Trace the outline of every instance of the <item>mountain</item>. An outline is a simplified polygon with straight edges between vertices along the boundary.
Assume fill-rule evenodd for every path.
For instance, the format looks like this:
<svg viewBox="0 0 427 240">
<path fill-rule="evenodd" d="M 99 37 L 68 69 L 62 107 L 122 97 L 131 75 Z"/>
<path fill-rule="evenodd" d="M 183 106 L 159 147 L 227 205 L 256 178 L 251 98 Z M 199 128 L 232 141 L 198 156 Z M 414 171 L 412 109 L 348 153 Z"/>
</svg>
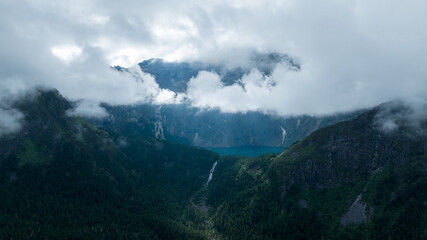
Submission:
<svg viewBox="0 0 427 240">
<path fill-rule="evenodd" d="M 253 239 L 427 239 L 427 120 L 415 126 L 412 119 L 400 117 L 411 111 L 402 105 L 387 103 L 352 118 L 317 130 L 295 143 L 278 155 L 272 154 L 255 157 L 226 156 L 221 158 L 211 151 L 174 143 L 125 131 L 109 131 L 95 126 L 83 118 L 70 115 L 71 104 L 56 91 L 39 90 L 14 104 L 25 116 L 20 132 L 0 137 L 0 232 L 0 239 Z M 394 119 L 392 129 L 389 119 Z"/>
<path fill-rule="evenodd" d="M 130 135 L 139 136 L 148 136 L 180 143 L 203 147 L 228 147 L 251 146 L 264 146 L 287 147 L 296 141 L 304 137 L 313 131 L 330 124 L 350 118 L 356 115 L 359 111 L 328 116 L 316 117 L 311 116 L 283 117 L 271 114 L 257 112 L 237 113 L 225 113 L 215 110 L 202 110 L 184 105 L 159 105 L 142 104 L 134 106 L 114 106 L 102 105 L 110 115 L 100 120 L 96 119 L 90 120 L 96 125 L 111 132 L 125 132 Z"/>
<path fill-rule="evenodd" d="M 399 128 L 391 133 L 379 130 L 379 118 L 386 109 L 398 115 L 406 111 L 403 106 L 395 107 L 391 104 L 385 104 L 351 119 L 318 130 L 291 146 L 279 155 L 267 155 L 255 158 L 225 157 L 219 160 L 207 191 L 207 203 L 210 207 L 209 213 L 214 227 L 219 235 L 226 236 L 230 239 L 427 239 L 427 137 L 424 133 L 427 128 L 427 121 L 422 125 L 424 131 L 415 131 L 403 120 L 399 122 Z"/>
<path fill-rule="evenodd" d="M 149 239 L 202 239 L 207 235 L 197 225 L 198 218 L 189 200 L 207 181 L 211 167 L 219 158 L 214 152 L 147 137 L 130 137 L 117 134 L 113 135 L 94 126 L 83 118 L 70 116 L 66 113 L 72 106 L 56 91 L 39 91 L 14 104 L 25 116 L 22 128 L 18 133 L 0 137 L 0 217 L 0 239 L 115 239 L 126 238 Z"/>
<path fill-rule="evenodd" d="M 157 82 L 161 88 L 171 90 L 175 92 L 185 92 L 187 89 L 187 84 L 190 79 L 197 76 L 200 71 L 213 71 L 220 75 L 224 85 L 231 85 L 238 82 L 244 74 L 247 74 L 254 68 L 258 70 L 265 75 L 270 75 L 277 64 L 284 64 L 294 71 L 298 71 L 300 68 L 299 64 L 289 56 L 285 54 L 275 53 L 261 53 L 256 52 L 252 53 L 246 67 L 240 67 L 230 68 L 220 64 L 207 64 L 200 62 L 167 62 L 161 59 L 148 59 L 138 64 L 142 71 L 150 74 L 156 77 Z M 125 70 L 117 65 L 116 69 L 121 70 Z"/>
<path fill-rule="evenodd" d="M 310 116 L 278 116 L 277 114 L 252 111 L 245 113 L 224 113 L 217 110 L 205 110 L 193 107 L 188 103 L 174 105 L 162 105 L 142 104 L 131 106 L 116 106 L 102 105 L 110 115 L 102 120 L 92 118 L 91 122 L 98 126 L 111 132 L 121 132 L 135 136 L 149 136 L 174 142 L 209 148 L 227 148 L 246 147 L 254 149 L 254 153 L 263 152 L 264 147 L 278 147 L 285 148 L 304 137 L 313 131 L 325 126 L 356 116 L 360 111 L 318 117 Z M 276 53 L 261 54 L 255 52 L 251 56 L 246 67 L 230 69 L 222 65 L 204 64 L 200 62 L 166 62 L 161 59 L 148 59 L 138 64 L 141 70 L 153 75 L 161 88 L 168 89 L 178 92 L 185 92 L 187 88 L 187 83 L 202 70 L 218 72 L 224 85 L 237 84 L 244 74 L 248 74 L 253 68 L 258 69 L 263 75 L 269 75 L 278 64 L 283 64 L 293 71 L 299 71 L 300 67 L 297 62 L 288 55 Z M 126 68 L 116 67 L 117 70 L 126 71 Z"/>
</svg>

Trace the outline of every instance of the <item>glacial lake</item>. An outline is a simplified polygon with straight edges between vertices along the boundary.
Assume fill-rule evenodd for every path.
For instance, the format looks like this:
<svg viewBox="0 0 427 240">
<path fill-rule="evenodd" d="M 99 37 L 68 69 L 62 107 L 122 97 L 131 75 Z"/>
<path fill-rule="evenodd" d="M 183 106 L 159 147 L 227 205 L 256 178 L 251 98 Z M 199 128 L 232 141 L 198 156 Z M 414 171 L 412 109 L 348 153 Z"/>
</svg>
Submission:
<svg viewBox="0 0 427 240">
<path fill-rule="evenodd" d="M 206 148 L 217 153 L 221 156 L 230 155 L 235 155 L 252 157 L 273 153 L 277 154 L 282 152 L 285 148 L 283 147 L 260 146 L 259 146 L 242 146 L 238 147 L 214 147 Z"/>
</svg>

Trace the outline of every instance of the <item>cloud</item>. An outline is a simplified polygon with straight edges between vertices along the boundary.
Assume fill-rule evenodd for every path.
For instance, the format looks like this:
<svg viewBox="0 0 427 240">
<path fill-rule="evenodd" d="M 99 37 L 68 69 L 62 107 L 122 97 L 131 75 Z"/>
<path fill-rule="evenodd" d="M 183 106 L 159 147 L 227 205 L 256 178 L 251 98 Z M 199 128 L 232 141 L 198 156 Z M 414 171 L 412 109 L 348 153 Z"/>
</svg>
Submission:
<svg viewBox="0 0 427 240">
<path fill-rule="evenodd" d="M 416 136 L 427 137 L 427 105 L 425 101 L 407 102 L 396 100 L 379 106 L 378 111 L 374 118 L 374 127 L 383 132 L 384 133 L 390 134 L 398 132 L 403 132 L 408 135 L 412 136 Z"/>
<path fill-rule="evenodd" d="M 169 0 L 120 2 L 92 0 L 77 0 L 72 3 L 43 0 L 29 1 L 0 1 L 0 39 L 1 87 L 10 92 L 32 88 L 39 85 L 56 88 L 71 100 L 89 102 L 96 109 L 101 101 L 114 105 L 150 102 L 159 104 L 180 103 L 187 98 L 194 107 L 217 108 L 225 112 L 252 111 L 273 111 L 283 115 L 308 114 L 319 115 L 368 107 L 397 98 L 414 102 L 417 98 L 425 101 L 427 66 L 427 32 L 424 27 L 426 2 L 419 0 L 403 3 L 397 0 L 323 1 L 295 0 L 274 1 L 231 1 L 216 0 L 202 3 L 196 0 L 176 1 Z M 129 72 L 118 72 L 108 67 L 113 65 L 134 66 L 137 62 L 152 57 L 159 57 L 167 60 L 188 61 L 198 60 L 207 63 L 224 63 L 228 68 L 245 67 L 255 68 L 240 80 L 241 84 L 222 86 L 215 73 L 202 72 L 190 81 L 187 95 L 179 94 L 160 88 L 153 77 L 131 67 Z M 256 70 L 251 59 L 254 52 L 275 52 L 284 53 L 297 59 L 301 66 L 299 71 L 292 70 L 285 64 L 276 65 L 269 76 L 264 76 Z"/>
<path fill-rule="evenodd" d="M 24 115 L 18 110 L 13 107 L 14 103 L 28 92 L 27 86 L 15 82 L 14 79 L 5 79 L 2 81 L 0 81 L 0 137 L 13 133 L 17 132 L 21 129 L 24 119 Z"/>
<path fill-rule="evenodd" d="M 0 106 L 0 136 L 1 136 L 13 133 L 19 131 L 21 128 L 21 122 L 23 121 L 24 115 L 15 109 L 2 109 Z"/>
<path fill-rule="evenodd" d="M 72 109 L 68 110 L 66 114 L 69 116 L 82 116 L 90 118 L 103 118 L 107 116 L 108 116 L 108 112 L 98 104 L 101 104 L 98 102 L 92 102 L 85 100 L 82 101 L 78 102 L 76 107 Z"/>
<path fill-rule="evenodd" d="M 83 56 L 67 63 L 63 70 L 62 75 L 57 77 L 63 80 L 55 86 L 70 100 L 79 101 L 77 106 L 70 114 L 96 118 L 105 117 L 107 114 L 106 110 L 99 105 L 105 103 L 112 105 L 126 105 L 147 103 L 160 104 L 175 104 L 183 102 L 183 96 L 167 89 L 161 89 L 155 80 L 155 78 L 149 74 L 142 72 L 138 66 L 132 67 L 121 72 L 109 67 L 108 63 L 102 58 L 100 50 L 97 48 L 86 47 Z"/>
<path fill-rule="evenodd" d="M 74 45 L 62 45 L 60 46 L 55 46 L 51 48 L 51 50 L 52 54 L 56 56 L 67 63 L 68 63 L 72 60 L 80 55 L 82 51 L 78 46 Z"/>
<path fill-rule="evenodd" d="M 222 84 L 220 77 L 217 73 L 201 71 L 198 76 L 189 80 L 187 93 L 193 107 L 216 109 L 229 113 L 251 111 L 274 112 L 280 115 L 301 115 L 305 114 L 316 115 L 322 115 L 348 111 L 381 103 L 402 95 L 395 94 L 399 89 L 389 89 L 381 84 L 373 82 L 343 83 L 331 76 L 327 81 L 319 81 L 312 75 L 321 75 L 322 73 L 305 70 L 297 71 L 284 62 L 276 66 L 270 75 L 264 75 L 254 68 L 249 74 L 245 75 L 235 84 L 228 86 Z M 426 100 L 420 92 L 414 95 L 408 94 L 403 98 L 408 104 L 417 101 L 425 102 Z M 385 97 L 381 100 L 371 102 L 373 97 Z M 382 96 L 374 96 L 370 93 L 384 94 Z M 419 90 L 413 89 L 413 94 Z M 403 86 L 400 90 L 404 90 Z"/>
<path fill-rule="evenodd" d="M 125 71 L 120 72 L 110 67 L 107 61 L 102 56 L 101 50 L 97 48 L 87 47 L 83 50 L 82 56 L 68 63 L 61 66 L 62 70 L 58 72 L 57 78 L 62 80 L 55 85 L 66 97 L 72 100 L 89 100 L 93 102 L 102 102 L 114 105 L 145 103 L 172 103 L 179 100 L 176 99 L 177 95 L 171 91 L 166 89 L 161 89 L 153 76 L 143 72 L 137 66 L 129 68 Z"/>
<path fill-rule="evenodd" d="M 270 110 L 264 108 L 264 98 L 269 96 L 271 94 L 272 82 L 270 78 L 263 76 L 258 70 L 254 70 L 242 78 L 240 82 L 229 86 L 224 86 L 221 81 L 220 76 L 216 73 L 212 72 L 200 71 L 197 77 L 191 79 L 188 84 L 187 95 L 193 107 L 218 109 L 224 112 L 239 112 Z"/>
</svg>

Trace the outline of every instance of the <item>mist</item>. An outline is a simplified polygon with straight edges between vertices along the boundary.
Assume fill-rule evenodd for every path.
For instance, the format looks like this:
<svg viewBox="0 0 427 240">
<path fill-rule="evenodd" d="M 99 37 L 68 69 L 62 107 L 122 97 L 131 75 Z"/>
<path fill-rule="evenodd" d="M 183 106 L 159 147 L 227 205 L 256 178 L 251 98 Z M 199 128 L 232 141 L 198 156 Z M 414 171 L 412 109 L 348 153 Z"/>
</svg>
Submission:
<svg viewBox="0 0 427 240">
<path fill-rule="evenodd" d="M 402 2 L 397 0 L 387 1 L 254 1 L 212 1 L 202 4 L 197 1 L 129 1 L 123 4 L 112 1 L 79 1 L 55 3 L 51 1 L 38 0 L 34 1 L 0 1 L 0 8 L 0 43 L 3 47 L 0 53 L 0 83 L 2 99 L 12 98 L 38 86 L 58 89 L 67 99 L 76 102 L 76 108 L 68 113 L 93 117 L 103 117 L 107 114 L 100 104 L 125 105 L 146 103 L 155 104 L 185 104 L 204 109 L 218 109 L 223 112 L 245 112 L 250 111 L 273 112 L 284 116 L 305 114 L 322 115 L 370 107 L 398 98 L 408 104 L 426 102 L 427 82 L 427 54 L 427 32 L 425 28 L 427 3 L 423 1 Z M 167 89 L 161 89 L 153 76 L 143 72 L 135 65 L 140 61 L 154 57 L 170 61 L 197 61 L 209 64 L 221 64 L 230 69 L 240 67 L 252 69 L 237 84 L 225 86 L 221 83 L 219 73 L 202 71 L 188 83 L 188 92 L 176 93 Z M 286 54 L 299 63 L 300 68 L 294 70 L 286 62 L 273 66 L 269 75 L 261 74 L 252 60 L 253 52 Z M 1 107 L 2 124 L 10 126 L 10 131 L 15 131 L 22 116 L 14 109 Z M 130 71 L 120 72 L 110 67 L 118 65 L 127 67 Z"/>
<path fill-rule="evenodd" d="M 377 129 L 386 134 L 393 134 L 398 132 L 402 132 L 411 137 L 417 136 L 426 137 L 427 135 L 427 104 L 424 102 L 408 102 L 396 100 L 394 101 L 388 102 L 379 106 L 378 111 L 374 118 L 374 125 Z"/>
</svg>

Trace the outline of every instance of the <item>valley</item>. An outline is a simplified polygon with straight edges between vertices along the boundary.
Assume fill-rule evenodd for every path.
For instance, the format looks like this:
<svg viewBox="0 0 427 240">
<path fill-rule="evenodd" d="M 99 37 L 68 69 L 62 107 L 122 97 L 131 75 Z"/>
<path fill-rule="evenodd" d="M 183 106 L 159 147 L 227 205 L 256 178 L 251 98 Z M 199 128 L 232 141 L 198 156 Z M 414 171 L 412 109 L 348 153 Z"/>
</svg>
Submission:
<svg viewBox="0 0 427 240">
<path fill-rule="evenodd" d="M 218 109 L 200 109 L 185 102 L 181 104 L 165 104 L 161 105 L 149 104 L 122 105 L 116 106 L 101 104 L 108 114 L 104 119 L 89 119 L 93 124 L 110 132 L 124 133 L 134 136 L 148 136 L 160 139 L 166 139 L 173 142 L 214 149 L 224 154 L 228 151 L 232 154 L 240 153 L 238 149 L 242 150 L 242 155 L 254 156 L 266 153 L 275 152 L 287 147 L 316 130 L 334 123 L 349 119 L 361 113 L 364 110 L 357 110 L 349 112 L 320 116 L 283 116 L 273 112 L 269 113 L 257 111 L 231 113 L 223 112 Z M 183 62 L 179 63 L 169 63 L 159 59 L 150 59 L 139 63 L 140 70 L 153 75 L 161 88 L 181 92 L 185 91 L 185 85 L 202 70 L 218 72 L 222 77 L 223 85 L 238 84 L 238 80 L 245 74 L 249 73 L 250 69 L 228 69 L 220 65 L 204 65 L 200 63 Z M 286 55 L 275 53 L 268 54 L 254 54 L 252 60 L 255 67 L 266 75 L 271 74 L 272 69 L 279 64 L 284 64 L 294 71 L 298 71 L 299 67 L 292 58 Z M 126 73 L 127 69 L 120 67 L 115 68 Z M 267 150 L 269 146 L 272 150 Z"/>
<path fill-rule="evenodd" d="M 427 240 L 427 27 L 427 1 L 342 1 L 290 0 L 208 1 L 186 0 L 102 1 L 0 0 L 0 240 L 73 240 L 77 239 L 116 240 Z"/>
<path fill-rule="evenodd" d="M 25 127 L 18 133 L 1 138 L 0 171 L 4 177 L 1 182 L 1 214 L 0 237 L 5 238 L 103 238 L 172 239 L 347 239 L 373 238 L 377 239 L 424 238 L 427 225 L 426 186 L 427 158 L 427 141 L 425 135 L 410 135 L 411 131 L 402 121 L 402 130 L 392 133 L 382 133 L 375 125 L 376 116 L 390 107 L 386 104 L 365 112 L 350 120 L 340 122 L 315 131 L 282 151 L 278 148 L 268 147 L 264 150 L 277 152 L 256 157 L 228 156 L 220 157 L 217 153 L 156 138 L 135 135 L 117 131 L 110 132 L 97 128 L 84 118 L 66 116 L 71 106 L 57 91 L 40 91 L 36 97 L 27 97 L 15 104 L 25 115 Z M 247 150 L 245 146 L 234 153 L 228 148 L 222 149 L 222 155 L 257 154 L 259 149 Z M 395 106 L 393 112 L 405 111 L 403 107 Z"/>
</svg>

